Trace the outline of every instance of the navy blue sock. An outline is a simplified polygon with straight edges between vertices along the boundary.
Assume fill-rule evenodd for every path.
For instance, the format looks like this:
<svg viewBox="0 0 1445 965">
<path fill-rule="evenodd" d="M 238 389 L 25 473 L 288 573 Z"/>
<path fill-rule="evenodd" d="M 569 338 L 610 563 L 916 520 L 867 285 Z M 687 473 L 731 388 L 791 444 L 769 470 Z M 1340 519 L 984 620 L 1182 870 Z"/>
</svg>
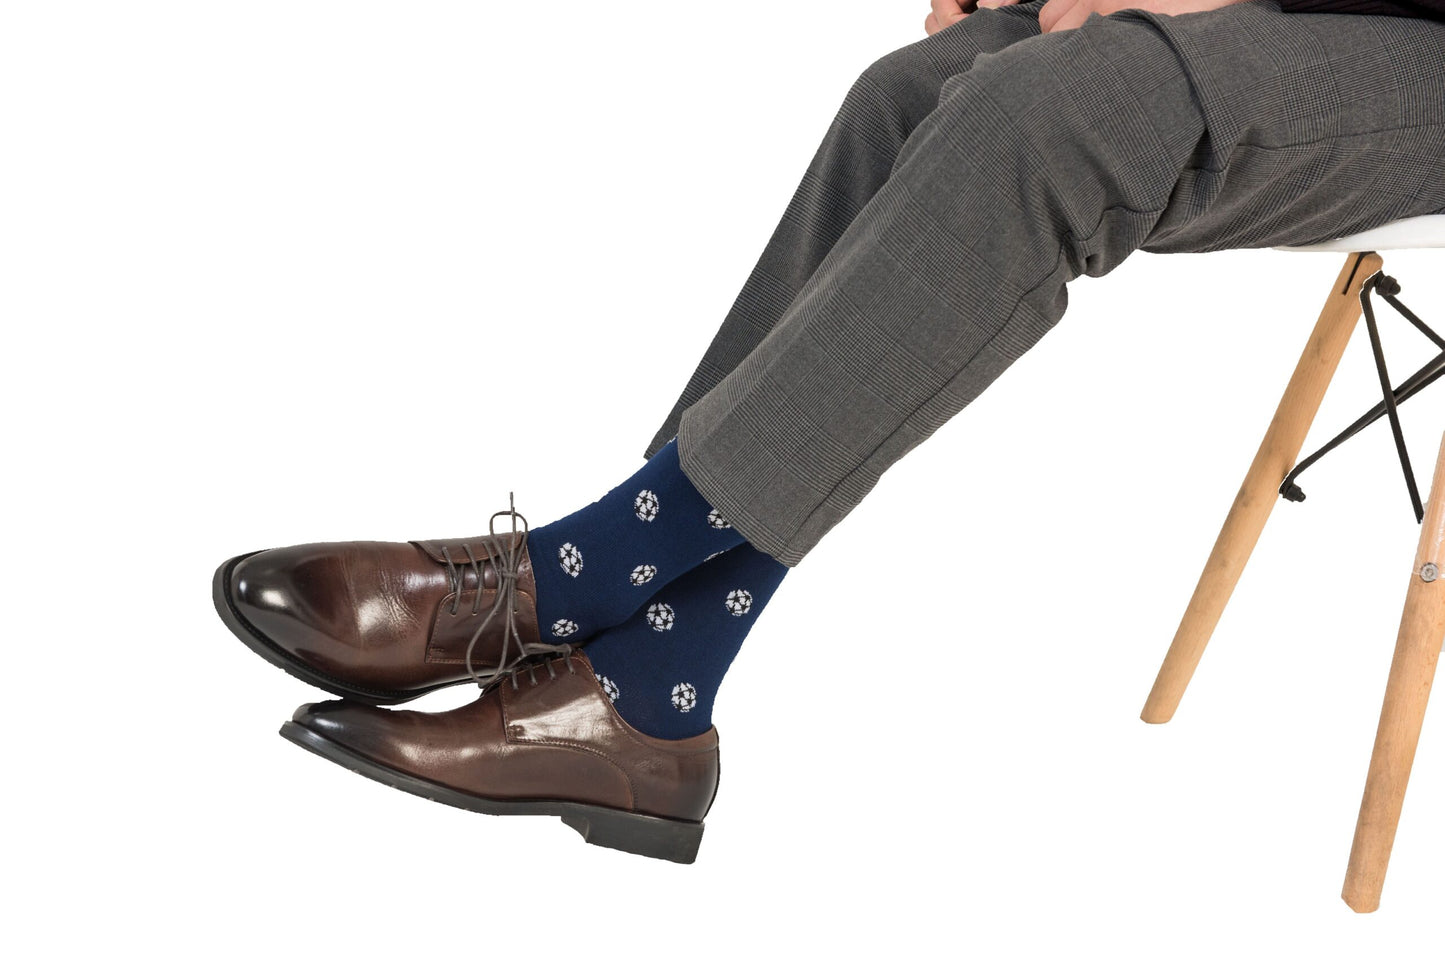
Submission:
<svg viewBox="0 0 1445 965">
<path fill-rule="evenodd" d="M 709 558 L 742 543 L 743 539 L 692 485 L 680 467 L 675 438 L 654 455 L 636 474 L 589 506 L 529 533 L 527 544 L 537 586 L 537 608 L 542 639 L 552 642 L 590 638 L 635 614 L 656 590 Z M 666 622 L 666 611 L 658 610 L 655 619 Z"/>
<path fill-rule="evenodd" d="M 770 556 L 745 543 L 689 571 L 658 590 L 641 610 L 620 625 L 590 640 L 583 649 L 620 716 L 641 732 L 663 739 L 679 739 L 697 735 L 709 730 L 716 691 L 748 632 L 789 569 Z M 666 613 L 665 621 L 655 618 L 657 613 Z"/>
</svg>

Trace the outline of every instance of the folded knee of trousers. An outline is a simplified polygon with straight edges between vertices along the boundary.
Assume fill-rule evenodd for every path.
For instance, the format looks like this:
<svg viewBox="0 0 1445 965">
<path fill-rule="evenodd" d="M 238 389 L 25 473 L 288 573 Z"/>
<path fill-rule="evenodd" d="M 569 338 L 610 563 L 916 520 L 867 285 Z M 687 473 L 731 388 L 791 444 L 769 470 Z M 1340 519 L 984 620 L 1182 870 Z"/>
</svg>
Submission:
<svg viewBox="0 0 1445 965">
<path fill-rule="evenodd" d="M 916 129 L 900 151 L 893 170 L 916 198 L 929 198 L 939 218 L 965 226 L 977 220 L 966 212 L 950 212 L 950 206 L 989 204 L 1008 225 L 1011 244 L 1067 257 L 1075 274 L 1103 275 L 1143 242 L 1160 214 L 1167 208 L 1182 172 L 1193 162 L 1206 129 L 1188 72 L 1153 19 L 1093 16 L 1079 29 L 1032 37 L 995 52 L 979 54 L 972 68 L 944 82 L 937 107 Z"/>
<path fill-rule="evenodd" d="M 967 69 L 982 50 L 996 50 L 1040 32 L 1036 13 L 1044 0 L 1023 0 L 997 9 L 984 8 L 954 29 L 937 32 L 878 58 L 863 71 L 852 86 L 841 113 L 845 120 L 876 123 L 878 118 L 890 119 L 889 133 L 896 135 L 899 144 L 938 103 L 939 89 L 944 77 Z"/>
</svg>

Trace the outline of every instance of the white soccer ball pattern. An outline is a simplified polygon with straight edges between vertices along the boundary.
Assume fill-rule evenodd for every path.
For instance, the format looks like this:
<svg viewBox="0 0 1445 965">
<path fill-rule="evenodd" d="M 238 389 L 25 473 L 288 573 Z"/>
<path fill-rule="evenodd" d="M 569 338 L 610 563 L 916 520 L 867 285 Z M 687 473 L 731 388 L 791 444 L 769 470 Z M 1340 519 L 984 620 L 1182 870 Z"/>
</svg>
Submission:
<svg viewBox="0 0 1445 965">
<path fill-rule="evenodd" d="M 634 500 L 634 512 L 639 519 L 650 523 L 657 517 L 660 507 L 659 499 L 655 492 L 644 489 L 638 493 Z"/>
<path fill-rule="evenodd" d="M 731 524 L 716 508 L 710 508 L 707 518 L 708 524 L 713 528 L 718 530 L 729 528 Z"/>
<path fill-rule="evenodd" d="M 649 582 L 656 576 L 658 571 L 657 567 L 649 564 L 643 564 L 634 568 L 629 575 L 629 580 L 632 586 L 640 586 Z"/>
<path fill-rule="evenodd" d="M 664 603 L 654 603 L 648 607 L 645 616 L 646 623 L 654 630 L 660 632 L 669 630 L 673 627 L 675 620 L 675 613 L 672 607 Z"/>
<path fill-rule="evenodd" d="M 575 633 L 579 628 L 577 623 L 569 619 L 564 618 L 554 622 L 551 629 L 553 634 L 558 637 L 566 637 Z"/>
<path fill-rule="evenodd" d="M 593 674 L 596 678 L 610 702 L 615 703 L 620 696 L 620 691 L 616 684 L 609 678 L 600 674 Z"/>
<path fill-rule="evenodd" d="M 558 558 L 562 569 L 570 576 L 575 578 L 579 575 L 583 567 L 583 558 L 579 548 L 569 542 L 563 544 L 558 550 Z"/>
<path fill-rule="evenodd" d="M 694 686 L 689 683 L 683 682 L 675 685 L 671 692 L 671 701 L 674 707 L 681 713 L 688 713 L 696 706 L 697 698 L 697 692 Z"/>
<path fill-rule="evenodd" d="M 750 612 L 753 600 L 752 594 L 744 589 L 734 589 L 727 594 L 724 606 L 730 614 L 740 617 Z"/>
</svg>

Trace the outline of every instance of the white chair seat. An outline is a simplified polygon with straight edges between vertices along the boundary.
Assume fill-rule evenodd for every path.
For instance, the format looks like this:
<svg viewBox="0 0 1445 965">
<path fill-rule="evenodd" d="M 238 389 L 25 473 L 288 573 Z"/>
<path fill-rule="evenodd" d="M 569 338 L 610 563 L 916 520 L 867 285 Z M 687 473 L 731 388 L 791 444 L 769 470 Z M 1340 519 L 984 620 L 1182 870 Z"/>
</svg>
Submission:
<svg viewBox="0 0 1445 965">
<path fill-rule="evenodd" d="M 1291 246 L 1273 246 L 1276 251 L 1311 251 L 1344 252 L 1396 249 L 1445 247 L 1445 214 L 1433 214 L 1398 220 L 1372 229 L 1335 239 L 1307 245 Z"/>
</svg>

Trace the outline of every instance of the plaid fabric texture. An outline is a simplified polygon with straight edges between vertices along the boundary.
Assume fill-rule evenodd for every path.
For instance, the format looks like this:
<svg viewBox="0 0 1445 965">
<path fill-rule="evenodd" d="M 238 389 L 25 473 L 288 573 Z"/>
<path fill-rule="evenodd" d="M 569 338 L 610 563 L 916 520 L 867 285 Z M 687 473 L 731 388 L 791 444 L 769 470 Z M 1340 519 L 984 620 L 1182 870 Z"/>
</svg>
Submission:
<svg viewBox="0 0 1445 965">
<path fill-rule="evenodd" d="M 793 566 L 870 491 L 885 470 L 970 402 L 1063 316 L 1068 282 L 1081 274 L 1104 276 L 1133 251 L 1192 252 L 1314 242 L 1445 208 L 1445 24 L 1397 17 L 1284 13 L 1278 0 L 1256 0 L 1179 17 L 1132 9 L 1090 18 L 1077 29 L 1042 35 L 1036 19 L 1043 0 L 974 13 L 950 28 L 879 59 L 853 85 L 760 260 L 648 453 L 677 435 L 683 471 L 754 546 Z"/>
</svg>

